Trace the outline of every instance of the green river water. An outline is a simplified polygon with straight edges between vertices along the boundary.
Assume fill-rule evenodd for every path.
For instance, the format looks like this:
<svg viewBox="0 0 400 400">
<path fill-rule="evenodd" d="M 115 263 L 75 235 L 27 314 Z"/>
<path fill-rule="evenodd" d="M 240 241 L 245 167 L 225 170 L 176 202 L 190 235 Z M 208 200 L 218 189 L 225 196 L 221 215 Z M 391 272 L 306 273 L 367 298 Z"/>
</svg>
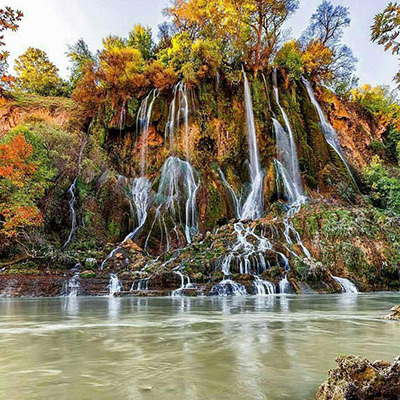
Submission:
<svg viewBox="0 0 400 400">
<path fill-rule="evenodd" d="M 0 299 L 0 399 L 13 400 L 82 400 L 141 399 L 145 400 L 214 399 L 309 399 L 315 394 L 319 386 L 326 378 L 328 370 L 335 366 L 335 358 L 339 355 L 357 354 L 373 360 L 380 359 L 390 361 L 400 354 L 400 323 L 379 319 L 395 304 L 400 304 L 400 294 L 376 293 L 375 294 L 287 296 L 214 298 L 98 298 L 80 297 L 41 299 Z"/>
</svg>

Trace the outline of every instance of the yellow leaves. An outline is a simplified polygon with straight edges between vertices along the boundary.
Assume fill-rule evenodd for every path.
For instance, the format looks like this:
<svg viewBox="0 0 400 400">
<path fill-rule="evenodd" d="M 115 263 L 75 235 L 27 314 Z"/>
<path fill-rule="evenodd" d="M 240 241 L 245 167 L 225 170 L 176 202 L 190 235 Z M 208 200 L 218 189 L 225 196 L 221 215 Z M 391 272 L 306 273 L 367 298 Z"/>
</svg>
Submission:
<svg viewBox="0 0 400 400">
<path fill-rule="evenodd" d="M 314 76 L 318 75 L 319 76 L 326 80 L 329 80 L 331 74 L 330 67 L 334 61 L 334 53 L 331 49 L 324 45 L 318 40 L 312 40 L 308 45 L 305 51 L 302 56 L 303 65 L 305 70 L 309 75 Z"/>
</svg>

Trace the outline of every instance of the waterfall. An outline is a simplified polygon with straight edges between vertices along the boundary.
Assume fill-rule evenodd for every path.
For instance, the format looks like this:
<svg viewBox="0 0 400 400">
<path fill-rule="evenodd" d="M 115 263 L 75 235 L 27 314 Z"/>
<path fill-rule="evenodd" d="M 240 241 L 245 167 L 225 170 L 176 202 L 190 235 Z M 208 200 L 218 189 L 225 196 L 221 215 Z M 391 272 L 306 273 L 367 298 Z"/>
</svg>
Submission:
<svg viewBox="0 0 400 400">
<path fill-rule="evenodd" d="M 338 138 L 337 133 L 331 124 L 327 120 L 316 98 L 312 87 L 310 82 L 303 78 L 302 79 L 308 93 L 309 97 L 317 112 L 319 116 L 321 129 L 327 143 L 332 147 L 344 164 L 352 180 L 356 187 L 358 187 L 354 177 L 349 166 L 345 157 L 341 150 Z"/>
<path fill-rule="evenodd" d="M 64 249 L 69 245 L 76 230 L 77 224 L 75 206 L 74 208 L 75 202 L 75 193 L 77 178 L 76 176 L 73 182 L 69 188 L 68 192 L 70 195 L 70 199 L 68 203 L 70 211 L 71 221 L 71 227 L 68 238 L 67 239 L 63 246 L 63 250 Z"/>
<path fill-rule="evenodd" d="M 170 146 L 170 150 L 173 155 L 175 152 L 175 135 L 177 129 L 178 131 L 182 120 L 183 120 L 184 125 L 185 151 L 187 160 L 191 159 L 190 158 L 189 139 L 189 110 L 188 91 L 187 86 L 183 82 L 179 82 L 174 88 L 173 94 L 173 98 L 170 105 L 169 112 L 168 120 L 165 129 L 165 141 L 169 136 Z"/>
<path fill-rule="evenodd" d="M 264 280 L 257 276 L 256 275 L 253 283 L 255 290 L 255 294 L 259 296 L 263 296 L 275 294 L 276 293 L 276 289 L 274 285 L 271 282 Z"/>
<path fill-rule="evenodd" d="M 147 219 L 148 211 L 152 201 L 151 194 L 152 183 L 149 179 L 145 177 L 147 166 L 148 135 L 153 105 L 158 95 L 157 90 L 152 90 L 143 100 L 139 109 L 136 122 L 137 136 L 140 135 L 142 139 L 141 156 L 141 176 L 134 179 L 132 183 L 130 192 L 134 206 L 135 204 L 137 223 L 136 228 L 126 236 L 122 242 L 124 245 L 128 240 L 132 240 L 140 231 Z M 103 269 L 108 260 L 113 257 L 117 251 L 121 249 L 121 245 L 120 245 L 109 253 L 99 268 Z"/>
<path fill-rule="evenodd" d="M 230 193 L 232 198 L 234 208 L 235 216 L 236 218 L 240 218 L 241 210 L 241 199 L 240 197 L 238 198 L 235 192 L 229 183 L 228 183 L 222 170 L 218 167 L 218 171 L 221 177 L 223 183 Z"/>
<path fill-rule="evenodd" d="M 247 76 L 243 69 L 246 117 L 246 123 L 247 137 L 249 153 L 250 190 L 245 199 L 242 205 L 242 197 L 238 197 L 227 181 L 221 169 L 218 168 L 219 173 L 225 186 L 230 192 L 234 206 L 235 211 L 235 215 L 238 219 L 245 220 L 249 219 L 254 220 L 260 217 L 263 212 L 263 181 L 264 175 L 260 165 L 258 148 L 253 109 L 251 94 Z"/>
<path fill-rule="evenodd" d="M 80 275 L 79 271 L 76 271 L 73 276 L 64 283 L 62 291 L 62 295 L 64 295 L 70 297 L 75 297 L 79 295 L 81 291 L 80 279 Z M 77 266 L 80 265 L 81 264 L 77 264 Z"/>
<path fill-rule="evenodd" d="M 110 274 L 110 278 L 109 283 L 107 287 L 109 291 L 109 296 L 114 296 L 114 294 L 119 293 L 122 291 L 123 287 L 118 278 L 117 274 Z"/>
<path fill-rule="evenodd" d="M 71 221 L 71 228 L 67 239 L 62 248 L 63 250 L 67 248 L 71 241 L 75 232 L 77 227 L 77 223 L 75 207 L 75 199 L 76 201 L 75 193 L 77 180 L 81 169 L 81 164 L 83 156 L 84 149 L 86 145 L 87 139 L 85 138 L 82 143 L 78 159 L 78 173 L 68 190 L 69 196 L 70 194 L 70 199 L 68 203 L 70 211 Z"/>
<path fill-rule="evenodd" d="M 131 188 L 131 193 L 132 199 L 136 209 L 137 223 L 136 228 L 125 237 L 120 246 L 117 247 L 110 252 L 101 264 L 100 269 L 103 269 L 106 264 L 108 260 L 114 257 L 117 251 L 121 250 L 121 245 L 125 244 L 128 240 L 132 240 L 145 224 L 147 217 L 149 208 L 151 204 L 151 190 L 152 184 L 146 177 L 134 178 Z"/>
<path fill-rule="evenodd" d="M 171 233 L 175 235 L 179 241 L 178 225 L 182 226 L 187 244 L 190 244 L 194 235 L 198 233 L 198 225 L 196 195 L 200 185 L 200 180 L 198 175 L 190 163 L 189 122 L 189 102 L 187 85 L 180 81 L 174 88 L 173 97 L 170 106 L 168 119 L 165 130 L 165 141 L 169 136 L 171 156 L 165 162 L 162 168 L 158 190 L 155 197 L 158 205 L 155 218 L 145 243 L 146 248 L 154 227 L 158 220 L 161 232 L 164 231 L 167 250 L 169 250 L 171 241 L 170 238 Z M 182 160 L 175 155 L 175 137 L 176 131 L 179 127 L 183 120 L 183 124 L 186 160 Z M 173 226 L 172 230 L 167 225 L 168 217 Z"/>
<path fill-rule="evenodd" d="M 142 102 L 137 115 L 137 120 L 136 124 L 137 128 L 137 135 L 141 134 L 140 135 L 142 139 L 141 154 L 141 174 L 142 178 L 146 173 L 147 165 L 148 141 L 149 127 L 150 123 L 152 110 L 154 102 L 158 95 L 158 91 L 154 89 L 147 96 Z"/>
<path fill-rule="evenodd" d="M 252 101 L 250 89 L 247 77 L 245 72 L 243 69 L 245 99 L 247 135 L 249 151 L 249 166 L 251 189 L 245 201 L 241 210 L 240 217 L 241 220 L 245 220 L 249 219 L 254 220 L 260 217 L 263 212 L 263 181 L 264 175 L 259 160 L 258 148 Z"/>
<path fill-rule="evenodd" d="M 138 291 L 147 291 L 149 286 L 150 278 L 152 277 L 146 277 L 148 278 L 143 278 L 133 282 L 131 287 L 130 290 L 131 291 L 137 290 Z M 135 283 L 137 283 L 137 289 L 135 289 Z"/>
<path fill-rule="evenodd" d="M 161 229 L 165 231 L 167 246 L 167 250 L 169 250 L 169 242 L 170 232 L 165 222 L 168 216 L 174 226 L 173 230 L 178 238 L 177 225 L 181 225 L 185 234 L 186 242 L 190 244 L 194 235 L 198 232 L 198 222 L 197 213 L 196 196 L 200 183 L 199 177 L 188 161 L 184 161 L 176 157 L 169 157 L 162 168 L 158 190 L 155 196 L 158 206 L 153 224 L 146 241 L 146 245 L 151 235 L 154 225 L 158 219 Z"/>
<path fill-rule="evenodd" d="M 247 293 L 245 287 L 230 279 L 232 265 L 236 267 L 239 274 L 253 275 L 256 293 L 262 295 L 267 293 L 270 294 L 274 293 L 273 285 L 268 282 L 261 279 L 260 276 L 269 266 L 266 261 L 264 253 L 268 251 L 275 254 L 277 263 L 283 265 L 286 271 L 289 267 L 289 263 L 287 257 L 282 253 L 274 249 L 273 244 L 263 235 L 258 235 L 255 233 L 256 225 L 252 228 L 245 226 L 243 222 L 234 223 L 234 229 L 236 236 L 236 240 L 225 257 L 221 261 L 221 270 L 224 276 L 223 280 L 212 287 L 211 294 L 215 294 L 225 296 L 230 294 L 237 295 L 243 295 Z"/>
<path fill-rule="evenodd" d="M 279 285 L 279 293 L 284 294 L 289 294 L 290 292 L 290 284 L 287 278 L 287 274 L 283 279 L 280 280 Z"/>
<path fill-rule="evenodd" d="M 173 271 L 174 274 L 178 275 L 181 279 L 181 287 L 176 290 L 172 291 L 171 296 L 174 297 L 182 296 L 183 290 L 188 289 L 192 289 L 195 287 L 191 282 L 189 277 L 184 275 L 183 274 L 182 272 L 178 271 Z M 187 280 L 187 283 L 185 283 L 185 280 Z"/>
<path fill-rule="evenodd" d="M 332 276 L 333 279 L 341 286 L 343 294 L 344 293 L 357 293 L 359 292 L 357 288 L 352 282 L 345 278 L 343 278 Z"/>
<path fill-rule="evenodd" d="M 275 161 L 275 167 L 277 171 L 277 175 L 281 180 L 283 185 L 285 197 L 288 202 L 288 210 L 283 220 L 285 228 L 284 235 L 287 243 L 291 246 L 294 244 L 290 234 L 294 236 L 296 242 L 301 248 L 304 254 L 311 259 L 311 254 L 302 242 L 299 234 L 293 225 L 292 218 L 300 209 L 302 205 L 306 203 L 307 198 L 304 194 L 299 167 L 297 152 L 293 133 L 288 116 L 280 103 L 278 86 L 277 81 L 277 72 L 275 68 L 273 75 L 273 88 L 276 101 L 285 122 L 286 131 L 276 119 L 273 119 L 273 123 L 277 146 L 277 158 Z"/>
<path fill-rule="evenodd" d="M 273 119 L 273 124 L 276 138 L 277 148 L 277 159 L 275 164 L 279 175 L 282 179 L 286 197 L 290 205 L 297 203 L 304 203 L 306 199 L 304 193 L 300 173 L 295 140 L 288 116 L 280 103 L 278 86 L 277 85 L 277 72 L 275 68 L 273 75 L 273 88 L 276 101 L 285 122 L 286 131 L 276 119 Z"/>
<path fill-rule="evenodd" d="M 128 240 L 132 240 L 144 225 L 146 221 L 148 213 L 148 210 L 151 204 L 151 190 L 152 184 L 148 179 L 144 177 L 139 178 L 135 178 L 132 184 L 131 191 L 131 196 L 136 209 L 137 225 L 133 232 L 127 235 L 123 242 L 124 243 Z"/>
</svg>

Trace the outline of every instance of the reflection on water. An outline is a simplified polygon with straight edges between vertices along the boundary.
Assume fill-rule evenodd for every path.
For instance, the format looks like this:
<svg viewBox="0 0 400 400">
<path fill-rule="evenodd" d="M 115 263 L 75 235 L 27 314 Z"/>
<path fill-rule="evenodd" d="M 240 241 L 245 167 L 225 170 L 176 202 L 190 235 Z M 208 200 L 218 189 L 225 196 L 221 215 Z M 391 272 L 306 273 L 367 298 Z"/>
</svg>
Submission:
<svg viewBox="0 0 400 400">
<path fill-rule="evenodd" d="M 8 400 L 97 399 L 163 399 L 307 399 L 313 396 L 337 356 L 343 354 L 358 354 L 369 358 L 390 360 L 400 354 L 400 324 L 379 319 L 394 305 L 400 303 L 400 294 L 379 294 L 245 297 L 221 298 L 100 298 L 70 297 L 54 299 L 0 299 L 1 395 Z"/>
</svg>

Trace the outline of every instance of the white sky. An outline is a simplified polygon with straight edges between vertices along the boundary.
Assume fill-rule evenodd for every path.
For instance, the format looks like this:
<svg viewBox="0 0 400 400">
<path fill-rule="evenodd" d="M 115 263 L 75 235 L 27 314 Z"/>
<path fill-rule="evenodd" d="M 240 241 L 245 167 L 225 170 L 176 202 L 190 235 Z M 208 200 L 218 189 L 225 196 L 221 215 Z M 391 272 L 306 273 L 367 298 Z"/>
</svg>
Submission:
<svg viewBox="0 0 400 400">
<path fill-rule="evenodd" d="M 6 47 L 11 51 L 10 63 L 12 67 L 14 58 L 25 52 L 28 47 L 37 47 L 47 52 L 51 61 L 57 65 L 63 78 L 68 76 L 68 61 L 66 57 L 67 44 L 73 44 L 81 37 L 86 41 L 93 52 L 101 47 L 101 39 L 109 34 L 125 36 L 136 22 L 152 27 L 154 36 L 157 34 L 157 25 L 164 20 L 161 12 L 169 0 L 3 0 L 4 5 L 24 11 L 24 17 L 17 32 L 6 33 Z M 398 72 L 399 64 L 396 57 L 384 52 L 384 48 L 370 42 L 370 27 L 376 14 L 385 8 L 390 0 L 333 0 L 333 3 L 350 7 L 352 22 L 344 37 L 344 42 L 351 47 L 359 60 L 357 74 L 360 78 L 360 83 L 383 84 L 392 84 L 392 78 Z M 300 8 L 288 23 L 294 37 L 298 37 L 308 24 L 311 15 L 322 0 L 300 0 Z"/>
</svg>

